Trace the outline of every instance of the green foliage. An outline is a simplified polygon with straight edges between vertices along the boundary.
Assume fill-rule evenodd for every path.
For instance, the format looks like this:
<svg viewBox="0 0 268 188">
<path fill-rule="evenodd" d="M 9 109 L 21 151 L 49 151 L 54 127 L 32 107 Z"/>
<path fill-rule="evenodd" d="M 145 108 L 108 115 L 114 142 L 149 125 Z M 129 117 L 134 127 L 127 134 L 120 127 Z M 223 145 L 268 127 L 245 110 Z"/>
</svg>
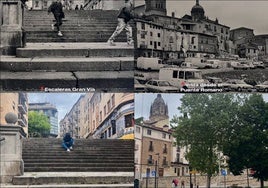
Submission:
<svg viewBox="0 0 268 188">
<path fill-rule="evenodd" d="M 234 126 L 229 128 L 230 130 L 229 138 L 232 140 L 229 144 L 227 142 L 224 146 L 224 153 L 229 156 L 229 167 L 232 172 L 236 175 L 242 174 L 243 169 L 250 168 L 256 171 L 254 177 L 258 178 L 259 180 L 263 181 L 268 179 L 268 119 L 268 105 L 263 99 L 261 95 L 254 94 L 249 96 L 245 101 L 243 105 L 241 105 L 237 114 L 238 114 L 239 123 Z"/>
<path fill-rule="evenodd" d="M 246 168 L 251 168 L 256 171 L 254 176 L 261 180 L 266 180 L 268 177 L 268 119 L 268 104 L 265 103 L 261 95 L 229 94 L 189 94 L 182 97 L 182 105 L 178 108 L 183 115 L 182 117 L 175 116 L 171 121 L 171 125 L 176 128 L 174 135 L 179 146 L 186 146 L 188 149 L 186 156 L 192 168 L 208 175 L 208 185 L 210 182 L 209 178 L 214 174 L 218 173 L 219 153 L 223 153 L 229 157 L 228 165 L 233 174 L 238 175 Z"/>
<path fill-rule="evenodd" d="M 144 118 L 142 117 L 135 119 L 135 124 L 140 125 L 142 124 Z"/>
<path fill-rule="evenodd" d="M 30 136 L 33 137 L 46 137 L 50 134 L 49 133 L 51 126 L 48 117 L 41 112 L 31 111 L 28 114 L 28 131 Z"/>
</svg>

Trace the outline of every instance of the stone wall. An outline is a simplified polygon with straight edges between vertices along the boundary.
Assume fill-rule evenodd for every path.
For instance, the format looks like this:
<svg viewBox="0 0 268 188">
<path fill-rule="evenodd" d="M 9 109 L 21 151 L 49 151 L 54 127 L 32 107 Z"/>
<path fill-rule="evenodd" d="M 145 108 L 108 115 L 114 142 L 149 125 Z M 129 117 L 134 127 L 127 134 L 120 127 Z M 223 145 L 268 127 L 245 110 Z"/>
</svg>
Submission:
<svg viewBox="0 0 268 188">
<path fill-rule="evenodd" d="M 1 9 L 0 16 L 0 21 L 1 19 L 0 25 L 1 35 L 0 39 L 1 43 L 0 50 L 0 55 L 15 55 L 16 49 L 18 47 L 22 47 L 23 43 L 22 38 L 23 38 L 22 25 L 23 10 L 21 1 L 19 0 L 7 0 L 5 1 L 1 1 L 0 4 L 0 11 Z"/>
<path fill-rule="evenodd" d="M 13 124 L 10 124 L 6 125 L 0 125 L 0 132 L 1 136 L 0 147 L 0 177 L 1 183 L 11 183 L 12 181 L 13 176 L 20 175 L 22 175 L 24 171 L 22 157 L 22 138 L 26 136 L 22 128 Z"/>
</svg>

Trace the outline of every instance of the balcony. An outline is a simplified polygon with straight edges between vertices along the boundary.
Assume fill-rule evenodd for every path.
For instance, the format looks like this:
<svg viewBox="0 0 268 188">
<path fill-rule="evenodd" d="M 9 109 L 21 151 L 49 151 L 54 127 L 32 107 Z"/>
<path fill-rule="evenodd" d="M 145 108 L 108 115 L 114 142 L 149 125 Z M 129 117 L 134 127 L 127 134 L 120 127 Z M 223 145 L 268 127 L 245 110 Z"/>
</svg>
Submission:
<svg viewBox="0 0 268 188">
<path fill-rule="evenodd" d="M 21 127 L 26 127 L 27 125 L 28 124 L 26 119 L 23 115 L 19 114 L 18 117 L 18 125 L 23 126 Z"/>
<path fill-rule="evenodd" d="M 168 166 L 168 162 L 164 160 L 163 161 L 162 165 L 163 163 L 163 167 L 167 167 Z"/>
<path fill-rule="evenodd" d="M 152 159 L 148 159 L 148 165 L 154 165 L 154 160 Z"/>
<path fill-rule="evenodd" d="M 18 104 L 18 109 L 21 114 L 27 114 L 27 108 L 25 104 Z"/>
</svg>

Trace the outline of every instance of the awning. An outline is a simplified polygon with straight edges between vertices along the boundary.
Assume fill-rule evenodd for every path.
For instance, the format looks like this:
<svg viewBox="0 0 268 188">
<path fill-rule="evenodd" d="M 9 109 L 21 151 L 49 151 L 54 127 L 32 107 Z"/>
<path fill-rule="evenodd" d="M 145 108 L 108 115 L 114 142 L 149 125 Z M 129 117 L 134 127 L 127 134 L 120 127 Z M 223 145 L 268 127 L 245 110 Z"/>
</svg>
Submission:
<svg viewBox="0 0 268 188">
<path fill-rule="evenodd" d="M 134 133 L 130 134 L 128 134 L 124 135 L 118 139 L 132 139 L 133 141 L 134 137 Z"/>
</svg>

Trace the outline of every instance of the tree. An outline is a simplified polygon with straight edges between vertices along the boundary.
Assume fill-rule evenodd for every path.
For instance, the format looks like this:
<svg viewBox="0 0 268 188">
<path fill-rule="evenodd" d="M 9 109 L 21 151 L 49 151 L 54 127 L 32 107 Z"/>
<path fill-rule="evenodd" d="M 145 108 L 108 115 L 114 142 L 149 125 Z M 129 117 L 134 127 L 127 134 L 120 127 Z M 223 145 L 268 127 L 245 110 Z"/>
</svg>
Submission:
<svg viewBox="0 0 268 188">
<path fill-rule="evenodd" d="M 235 126 L 229 127 L 229 133 L 228 137 L 229 143 L 225 143 L 224 148 L 224 152 L 229 158 L 228 162 L 230 170 L 234 175 L 240 175 L 244 169 L 252 168 L 255 172 L 253 176 L 259 179 L 262 187 L 264 187 L 264 181 L 268 179 L 268 118 L 268 105 L 263 99 L 261 95 L 250 95 L 240 107 L 237 116 L 238 121 Z"/>
<path fill-rule="evenodd" d="M 197 95 L 192 94 L 188 95 L 184 95 L 181 100 L 183 104 L 178 108 L 183 115 L 183 117 L 174 117 L 171 122 L 173 126 L 177 124 L 175 132 L 175 136 L 177 140 L 177 144 L 181 146 L 186 146 L 190 149 L 186 152 L 186 157 L 189 162 L 191 167 L 199 172 L 207 174 L 207 187 L 210 187 L 210 183 L 212 175 L 218 172 L 219 158 L 218 156 L 222 149 L 222 145 L 224 141 L 226 131 L 226 127 L 230 122 L 234 121 L 237 103 L 235 99 L 239 97 L 239 96 L 224 94 L 199 94 Z"/>
<path fill-rule="evenodd" d="M 50 134 L 49 133 L 51 126 L 48 117 L 41 112 L 31 111 L 28 114 L 28 131 L 30 136 L 35 137 L 46 137 Z"/>
</svg>

